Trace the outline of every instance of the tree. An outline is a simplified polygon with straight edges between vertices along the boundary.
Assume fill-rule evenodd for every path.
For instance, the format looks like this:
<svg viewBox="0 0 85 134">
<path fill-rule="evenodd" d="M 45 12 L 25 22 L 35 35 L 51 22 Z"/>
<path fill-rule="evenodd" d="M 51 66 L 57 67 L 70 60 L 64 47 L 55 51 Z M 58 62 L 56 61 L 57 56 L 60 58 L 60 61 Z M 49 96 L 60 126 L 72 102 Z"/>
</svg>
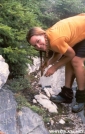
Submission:
<svg viewBox="0 0 85 134">
<path fill-rule="evenodd" d="M 78 1 L 74 0 L 58 0 L 60 1 L 56 0 L 55 1 L 54 10 L 56 14 L 57 14 L 60 19 L 62 19 L 75 15 L 79 14 L 85 11 L 84 8 L 84 4 L 81 2 L 83 1 L 77 0 Z"/>
<path fill-rule="evenodd" d="M 28 54 L 30 55 L 29 47 L 27 43 L 26 42 L 26 33 L 29 27 L 35 25 L 35 19 L 38 25 L 40 23 L 37 21 L 37 17 L 33 12 L 29 12 L 29 7 L 23 6 L 20 2 L 8 0 L 9 1 L 6 1 L 0 2 L 0 52 L 6 60 L 6 61 L 9 65 L 10 70 L 10 74 L 14 77 L 18 75 L 24 75 L 26 71 L 27 63 L 29 62 L 28 55 Z M 37 52 L 33 50 L 34 54 Z"/>
</svg>

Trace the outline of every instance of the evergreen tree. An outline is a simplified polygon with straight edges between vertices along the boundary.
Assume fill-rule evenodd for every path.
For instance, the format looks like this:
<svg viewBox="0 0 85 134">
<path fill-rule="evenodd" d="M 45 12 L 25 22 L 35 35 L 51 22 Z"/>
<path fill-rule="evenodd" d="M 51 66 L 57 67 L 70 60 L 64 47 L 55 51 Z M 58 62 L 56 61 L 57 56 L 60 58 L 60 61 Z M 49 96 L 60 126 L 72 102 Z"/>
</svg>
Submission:
<svg viewBox="0 0 85 134">
<path fill-rule="evenodd" d="M 6 60 L 6 61 L 9 65 L 10 70 L 10 74 L 14 77 L 18 75 L 24 75 L 26 71 L 27 64 L 30 60 L 28 59 L 28 55 L 31 55 L 37 53 L 31 48 L 29 52 L 29 47 L 27 42 L 26 44 L 26 33 L 29 27 L 35 25 L 35 19 L 38 25 L 40 23 L 37 21 L 37 17 L 34 13 L 30 12 L 29 11 L 29 7 L 23 6 L 20 2 L 8 0 L 9 1 L 1 1 L 0 4 L 0 53 Z M 33 52 L 31 51 L 33 50 Z"/>
</svg>

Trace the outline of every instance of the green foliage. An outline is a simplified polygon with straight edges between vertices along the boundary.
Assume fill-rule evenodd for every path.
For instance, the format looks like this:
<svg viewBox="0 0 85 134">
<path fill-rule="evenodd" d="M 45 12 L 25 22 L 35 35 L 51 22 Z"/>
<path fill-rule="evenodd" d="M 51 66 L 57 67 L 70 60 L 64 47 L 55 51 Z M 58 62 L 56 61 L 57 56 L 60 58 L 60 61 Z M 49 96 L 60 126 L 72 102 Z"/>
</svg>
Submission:
<svg viewBox="0 0 85 134">
<path fill-rule="evenodd" d="M 10 90 L 12 90 L 14 92 L 18 92 L 24 90 L 22 89 L 30 88 L 29 80 L 27 78 L 19 77 L 20 78 L 15 78 L 11 80 L 8 81 L 8 83 Z"/>
<path fill-rule="evenodd" d="M 28 48 L 30 48 L 27 43 L 25 38 L 26 36 L 27 29 L 33 25 L 35 25 L 35 19 L 38 25 L 40 23 L 37 21 L 37 17 L 34 13 L 30 12 L 29 11 L 29 7 L 27 7 L 21 4 L 21 2 L 14 1 L 8 0 L 9 1 L 4 1 L 0 3 L 0 51 L 2 55 L 6 60 L 6 61 L 9 65 L 10 70 L 10 74 L 13 78 L 14 77 L 21 75 L 23 76 L 26 72 L 27 68 L 27 63 L 29 63 L 31 59 L 27 57 L 29 56 L 27 55 L 33 55 L 35 52 L 37 55 L 36 49 L 35 51 L 34 49 L 32 54 L 31 52 L 32 50 Z"/>
<path fill-rule="evenodd" d="M 83 6 L 82 0 L 81 1 L 79 0 L 75 1 L 77 0 L 67 0 L 69 1 L 65 0 L 58 0 L 60 1 L 56 0 L 55 1 L 55 5 L 54 9 L 56 13 L 57 13 L 60 19 L 66 18 L 74 15 L 79 14 L 85 11 L 84 8 L 84 4 Z"/>
</svg>

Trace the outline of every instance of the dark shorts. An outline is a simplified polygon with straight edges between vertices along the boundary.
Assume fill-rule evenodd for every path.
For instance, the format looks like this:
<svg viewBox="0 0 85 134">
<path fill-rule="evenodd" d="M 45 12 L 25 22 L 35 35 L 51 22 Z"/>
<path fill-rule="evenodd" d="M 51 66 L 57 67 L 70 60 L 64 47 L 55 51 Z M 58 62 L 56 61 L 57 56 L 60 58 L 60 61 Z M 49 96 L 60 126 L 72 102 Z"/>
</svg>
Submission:
<svg viewBox="0 0 85 134">
<path fill-rule="evenodd" d="M 76 56 L 84 58 L 82 57 L 85 57 L 85 40 L 82 41 L 76 44 L 73 48 L 76 54 Z"/>
</svg>

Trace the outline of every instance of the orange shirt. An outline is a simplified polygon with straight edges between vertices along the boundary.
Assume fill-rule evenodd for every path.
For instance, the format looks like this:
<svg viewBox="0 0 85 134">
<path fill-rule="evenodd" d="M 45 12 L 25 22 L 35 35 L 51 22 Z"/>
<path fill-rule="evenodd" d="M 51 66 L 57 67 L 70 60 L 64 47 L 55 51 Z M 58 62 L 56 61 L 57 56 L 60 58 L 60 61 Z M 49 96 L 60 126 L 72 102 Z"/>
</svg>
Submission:
<svg viewBox="0 0 85 134">
<path fill-rule="evenodd" d="M 50 45 L 50 49 L 53 51 L 63 54 L 67 51 L 68 47 L 69 46 L 73 47 L 75 44 L 83 40 L 84 38 L 85 40 L 85 14 L 83 15 L 80 14 L 80 15 L 67 18 L 62 20 L 58 22 L 54 25 L 48 29 L 47 28 L 46 33 L 49 39 Z"/>
</svg>

